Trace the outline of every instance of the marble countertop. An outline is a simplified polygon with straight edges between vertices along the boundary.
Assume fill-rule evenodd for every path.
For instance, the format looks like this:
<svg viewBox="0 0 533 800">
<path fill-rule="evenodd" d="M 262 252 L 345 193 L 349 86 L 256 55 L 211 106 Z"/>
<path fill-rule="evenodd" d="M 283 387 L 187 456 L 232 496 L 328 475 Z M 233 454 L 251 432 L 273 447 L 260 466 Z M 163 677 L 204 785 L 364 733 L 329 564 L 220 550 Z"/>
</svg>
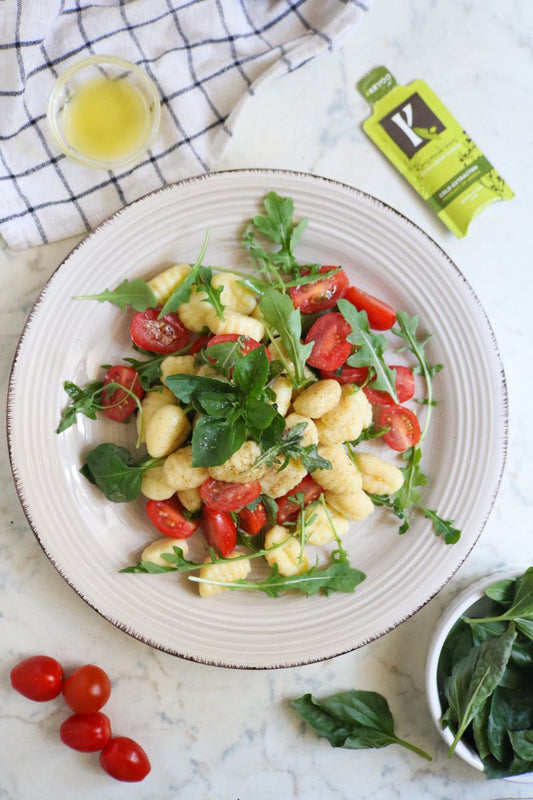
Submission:
<svg viewBox="0 0 533 800">
<path fill-rule="evenodd" d="M 531 103 L 533 7 L 528 3 L 461 0 L 379 0 L 342 48 L 261 89 L 247 105 L 219 168 L 274 167 L 310 172 L 346 182 L 381 199 L 412 219 L 447 252 L 474 288 L 492 324 L 506 372 L 510 407 L 509 453 L 500 492 L 481 539 L 453 578 L 431 602 L 397 629 L 361 649 L 325 662 L 277 671 L 240 671 L 195 664 L 154 650 L 122 633 L 88 607 L 54 571 L 29 529 L 12 482 L 5 444 L 1 463 L 0 622 L 0 798 L 10 800 L 65 798 L 220 800 L 288 798 L 355 800 L 385 798 L 460 800 L 533 797 L 533 785 L 490 781 L 457 758 L 447 759 L 446 749 L 430 718 L 424 692 L 425 655 L 431 634 L 442 611 L 462 588 L 485 573 L 504 568 L 523 569 L 532 564 L 533 506 L 529 493 L 533 482 L 530 348 L 533 338 L 531 258 L 533 190 Z M 473 222 L 467 237 L 460 241 L 450 234 L 361 131 L 369 107 L 355 89 L 356 82 L 374 66 L 386 64 L 400 83 L 423 77 L 465 127 L 516 193 L 511 202 L 492 205 Z M 10 690 L 8 671 L 21 657 L 41 652 L 59 656 L 67 667 L 84 662 L 103 665 L 115 686 L 108 708 L 116 729 L 142 742 L 152 761 L 152 775 L 134 787 L 114 782 L 100 771 L 96 758 L 71 751 L 60 744 L 56 731 L 65 714 L 59 703 L 32 704 Z M 395 745 L 376 751 L 334 750 L 298 720 L 287 701 L 308 691 L 318 697 L 352 688 L 375 690 L 388 697 L 399 735 L 429 750 L 435 758 L 429 763 Z M 19 334 L 41 286 L 78 240 L 72 239 L 21 252 L 0 249 L 1 367 L 5 386 Z"/>
</svg>

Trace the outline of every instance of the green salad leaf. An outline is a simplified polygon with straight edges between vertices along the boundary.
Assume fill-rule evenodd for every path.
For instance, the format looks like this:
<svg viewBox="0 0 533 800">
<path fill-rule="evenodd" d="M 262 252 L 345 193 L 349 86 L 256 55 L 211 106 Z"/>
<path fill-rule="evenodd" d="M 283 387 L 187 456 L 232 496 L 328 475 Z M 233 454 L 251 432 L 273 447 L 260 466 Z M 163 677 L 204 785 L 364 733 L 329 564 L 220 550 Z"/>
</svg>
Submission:
<svg viewBox="0 0 533 800">
<path fill-rule="evenodd" d="M 151 287 L 142 279 L 138 279 L 131 281 L 125 279 L 119 286 L 112 290 L 107 289 L 102 292 L 97 294 L 73 297 L 73 299 L 91 299 L 101 302 L 109 302 L 115 305 L 123 312 L 129 307 L 139 312 L 144 312 L 149 308 L 153 308 L 157 306 L 157 299 Z"/>
</svg>

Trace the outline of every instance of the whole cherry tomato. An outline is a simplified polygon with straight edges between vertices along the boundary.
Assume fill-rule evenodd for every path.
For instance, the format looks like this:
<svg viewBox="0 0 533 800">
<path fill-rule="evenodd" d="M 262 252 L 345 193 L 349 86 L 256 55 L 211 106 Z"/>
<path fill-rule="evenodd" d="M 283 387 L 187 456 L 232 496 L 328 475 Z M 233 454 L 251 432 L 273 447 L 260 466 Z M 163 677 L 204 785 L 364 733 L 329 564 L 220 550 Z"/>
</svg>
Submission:
<svg viewBox="0 0 533 800">
<path fill-rule="evenodd" d="M 99 760 L 102 767 L 109 775 L 118 780 L 128 782 L 138 782 L 143 780 L 151 770 L 150 762 L 145 752 L 137 742 L 127 737 L 115 737 L 110 740 L 101 752 Z"/>
<path fill-rule="evenodd" d="M 88 664 L 79 668 L 66 678 L 63 685 L 63 695 L 66 703 L 73 711 L 79 714 L 86 714 L 95 712 L 102 708 L 109 698 L 111 691 L 111 686 L 109 678 L 104 670 L 97 666 Z"/>
<path fill-rule="evenodd" d="M 11 670 L 10 677 L 12 687 L 18 692 L 29 699 L 40 702 L 51 700 L 60 694 L 63 682 L 63 670 L 61 664 L 56 660 L 48 656 L 40 655 L 24 659 Z"/>
<path fill-rule="evenodd" d="M 82 752 L 95 752 L 103 749 L 111 737 L 111 727 L 109 718 L 102 712 L 83 714 L 73 714 L 60 725 L 60 737 L 62 742 L 73 749 Z"/>
<path fill-rule="evenodd" d="M 104 389 L 102 393 L 102 404 L 104 408 L 104 414 L 109 418 L 115 421 L 122 422 L 128 418 L 138 407 L 134 396 L 141 400 L 144 395 L 144 390 L 140 382 L 138 373 L 133 368 L 122 365 L 116 365 L 109 368 L 105 374 L 103 381 L 104 387 L 111 382 L 124 386 L 124 390 L 118 387 L 108 390 Z"/>
</svg>

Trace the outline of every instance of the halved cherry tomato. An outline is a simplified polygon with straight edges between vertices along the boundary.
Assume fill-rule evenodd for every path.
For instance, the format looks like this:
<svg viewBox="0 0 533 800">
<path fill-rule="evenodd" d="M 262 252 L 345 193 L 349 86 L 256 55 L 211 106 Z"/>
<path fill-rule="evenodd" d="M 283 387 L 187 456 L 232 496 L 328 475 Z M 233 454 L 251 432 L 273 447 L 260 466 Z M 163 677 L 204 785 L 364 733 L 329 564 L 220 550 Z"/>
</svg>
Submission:
<svg viewBox="0 0 533 800">
<path fill-rule="evenodd" d="M 384 441 L 391 449 L 402 452 L 414 446 L 419 442 L 421 433 L 418 420 L 415 414 L 409 409 L 403 406 L 395 405 L 387 405 L 382 407 L 378 415 L 377 422 L 380 427 L 386 427 L 391 429 L 382 437 Z"/>
<path fill-rule="evenodd" d="M 206 506 L 216 511 L 237 511 L 255 500 L 261 492 L 261 485 L 259 481 L 255 481 L 244 483 L 235 483 L 208 478 L 200 487 L 200 491 L 201 497 Z"/>
<path fill-rule="evenodd" d="M 412 398 L 415 392 L 415 384 L 413 372 L 410 368 L 403 366 L 392 366 L 391 368 L 395 370 L 395 387 L 398 403 L 402 403 Z M 393 405 L 395 402 L 391 395 L 384 391 L 378 390 L 372 388 L 372 381 L 364 387 L 364 391 L 370 403 L 377 405 Z"/>
<path fill-rule="evenodd" d="M 393 326 L 396 320 L 396 312 L 394 308 L 383 301 L 351 285 L 345 292 L 344 298 L 350 302 L 360 311 L 366 311 L 368 318 L 370 328 L 378 330 L 388 330 Z"/>
<path fill-rule="evenodd" d="M 346 273 L 341 268 L 336 274 L 328 278 L 321 279 L 290 288 L 289 293 L 295 307 L 300 309 L 301 313 L 314 313 L 332 308 L 344 295 L 349 283 Z M 322 266 L 318 272 L 322 273 L 330 271 L 337 267 L 331 266 Z M 308 274 L 308 271 L 303 273 Z"/>
<path fill-rule="evenodd" d="M 304 497 L 304 506 L 319 498 L 324 489 L 308 474 L 289 492 L 276 500 L 278 505 L 277 522 L 281 524 L 288 520 L 297 516 L 300 509 L 298 503 L 293 500 L 297 494 L 303 493 Z"/>
<path fill-rule="evenodd" d="M 127 392 L 119 388 L 112 390 L 103 390 L 102 395 L 102 402 L 104 414 L 109 418 L 115 421 L 121 422 L 126 420 L 135 410 L 137 406 L 135 399 Z M 109 368 L 105 374 L 103 381 L 104 387 L 110 383 L 118 383 L 141 400 L 145 393 L 140 381 L 139 375 L 133 368 L 121 365 L 116 365 Z"/>
<path fill-rule="evenodd" d="M 267 521 L 267 515 L 266 510 L 263 504 L 259 503 L 255 509 L 243 508 L 238 515 L 238 523 L 240 528 L 250 535 L 255 535 L 263 528 Z"/>
<path fill-rule="evenodd" d="M 190 332 L 182 323 L 177 314 L 173 313 L 166 314 L 162 319 L 158 319 L 160 308 L 150 308 L 145 311 L 137 313 L 132 319 L 130 327 L 130 336 L 135 345 L 150 352 L 161 354 L 170 354 L 183 348 L 188 344 L 190 337 Z"/>
<path fill-rule="evenodd" d="M 145 752 L 138 743 L 128 737 L 115 737 L 110 740 L 102 751 L 99 758 L 102 768 L 112 777 L 118 780 L 128 782 L 138 782 L 143 780 L 151 770 L 150 762 Z"/>
<path fill-rule="evenodd" d="M 208 544 L 213 547 L 224 557 L 229 557 L 235 548 L 237 535 L 237 530 L 236 525 L 232 517 L 228 512 L 216 511 L 204 505 L 201 512 L 202 527 L 207 540 Z"/>
<path fill-rule="evenodd" d="M 60 737 L 62 742 L 73 749 L 83 752 L 95 752 L 103 749 L 111 738 L 111 727 L 109 718 L 103 713 L 98 711 L 93 713 L 81 714 L 73 714 L 60 725 Z"/>
<path fill-rule="evenodd" d="M 207 335 L 200 336 L 192 343 L 189 349 L 189 353 L 192 355 L 195 354 L 205 347 L 212 338 L 212 334 L 205 334 Z"/>
<path fill-rule="evenodd" d="M 310 328 L 305 338 L 306 344 L 314 340 L 314 345 L 307 362 L 312 367 L 333 371 L 342 366 L 351 352 L 352 346 L 347 340 L 347 336 L 351 333 L 351 327 L 341 314 L 337 312 L 331 312 L 319 317 Z"/>
<path fill-rule="evenodd" d="M 333 371 L 321 369 L 320 374 L 321 379 L 333 379 L 341 384 L 354 383 L 358 385 L 364 384 L 368 376 L 368 367 L 352 367 L 345 364 L 343 366 Z"/>
<path fill-rule="evenodd" d="M 12 668 L 10 675 L 11 685 L 18 692 L 30 700 L 41 702 L 53 699 L 60 694 L 63 682 L 63 670 L 61 665 L 56 659 L 42 655 L 37 655 L 25 659 Z"/>
<path fill-rule="evenodd" d="M 111 684 L 108 676 L 105 671 L 96 665 L 88 664 L 77 669 L 65 679 L 62 691 L 65 702 L 73 711 L 79 714 L 93 713 L 103 707 L 109 698 L 111 691 Z"/>
<path fill-rule="evenodd" d="M 249 336 L 242 336 L 238 334 L 228 334 L 221 334 L 210 337 L 206 345 L 206 349 L 214 345 L 230 342 L 234 342 L 240 339 L 242 340 L 241 353 L 245 355 L 259 347 L 264 347 L 261 343 Z M 268 359 L 270 360 L 270 354 L 267 348 L 265 347 L 265 351 Z"/>
<path fill-rule="evenodd" d="M 169 537 L 179 539 L 188 537 L 192 535 L 199 525 L 199 521 L 194 519 L 188 520 L 183 513 L 183 507 L 176 493 L 168 499 L 159 501 L 155 500 L 149 500 L 146 505 L 146 512 L 150 520 L 160 532 Z"/>
</svg>

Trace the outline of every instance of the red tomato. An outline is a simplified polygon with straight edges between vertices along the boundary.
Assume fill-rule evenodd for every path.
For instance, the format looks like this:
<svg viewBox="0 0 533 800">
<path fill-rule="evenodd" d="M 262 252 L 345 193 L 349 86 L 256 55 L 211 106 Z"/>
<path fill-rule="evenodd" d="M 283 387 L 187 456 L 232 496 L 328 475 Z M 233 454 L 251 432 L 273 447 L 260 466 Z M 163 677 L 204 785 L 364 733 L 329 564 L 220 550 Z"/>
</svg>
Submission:
<svg viewBox="0 0 533 800">
<path fill-rule="evenodd" d="M 63 670 L 58 661 L 48 656 L 40 655 L 26 658 L 11 669 L 10 675 L 11 685 L 18 692 L 29 699 L 40 702 L 51 700 L 60 694 L 63 682 Z"/>
<path fill-rule="evenodd" d="M 381 408 L 377 420 L 379 427 L 386 427 L 391 428 L 382 438 L 390 448 L 397 451 L 404 451 L 414 446 L 419 442 L 421 433 L 419 423 L 415 414 L 409 409 L 403 406 L 395 405 L 388 405 Z"/>
<path fill-rule="evenodd" d="M 128 782 L 140 782 L 149 774 L 151 767 L 148 757 L 138 743 L 127 737 L 115 737 L 109 741 L 102 751 L 99 758 L 102 768 L 112 777 L 118 780 Z"/>
<path fill-rule="evenodd" d="M 300 309 L 301 313 L 311 313 L 326 310 L 335 306 L 336 302 L 343 297 L 349 284 L 348 278 L 345 272 L 341 269 L 333 276 L 290 288 L 289 293 L 295 307 Z M 336 268 L 332 266 L 322 266 L 318 272 L 323 273 Z"/>
<path fill-rule="evenodd" d="M 295 498 L 296 494 L 300 493 L 304 493 L 304 506 L 319 498 L 324 489 L 308 474 L 287 494 L 277 499 L 278 508 L 277 519 L 277 524 L 282 524 L 286 521 L 297 516 L 301 507 L 289 498 Z"/>
<path fill-rule="evenodd" d="M 321 379 L 333 379 L 341 384 L 354 383 L 360 385 L 366 381 L 368 374 L 368 367 L 352 367 L 345 364 L 336 370 L 333 371 L 321 369 L 320 374 Z"/>
<path fill-rule="evenodd" d="M 175 313 L 166 314 L 162 319 L 158 319 L 160 308 L 150 308 L 145 311 L 137 313 L 132 319 L 130 327 L 130 335 L 134 344 L 146 351 L 162 354 L 170 354 L 183 348 L 189 343 L 190 333 Z"/>
<path fill-rule="evenodd" d="M 207 334 L 199 337 L 190 347 L 189 353 L 194 354 L 198 352 L 206 346 L 208 342 L 212 339 L 212 334 Z"/>
<path fill-rule="evenodd" d="M 242 340 L 241 353 L 245 355 L 259 347 L 264 347 L 261 343 L 249 336 L 242 336 L 238 334 L 221 334 L 210 337 L 206 345 L 206 348 L 219 344 L 230 342 L 234 342 L 240 339 Z M 268 359 L 270 360 L 270 353 L 265 346 L 265 350 Z"/>
<path fill-rule="evenodd" d="M 405 402 L 413 397 L 415 390 L 414 376 L 412 370 L 403 366 L 391 366 L 395 371 L 395 388 L 399 404 Z M 386 391 L 377 390 L 372 388 L 372 381 L 363 389 L 369 402 L 378 405 L 389 405 L 396 404 L 394 400 Z"/>
<path fill-rule="evenodd" d="M 216 511 L 222 511 L 226 512 L 237 511 L 255 500 L 261 492 L 261 484 L 257 481 L 242 483 L 234 483 L 209 478 L 200 486 L 200 491 L 201 497 L 206 506 Z"/>
<path fill-rule="evenodd" d="M 368 318 L 370 328 L 378 330 L 388 330 L 393 326 L 396 320 L 396 312 L 394 308 L 381 300 L 355 287 L 351 286 L 346 291 L 344 297 L 350 302 L 360 311 L 366 311 Z"/>
<path fill-rule="evenodd" d="M 224 557 L 229 557 L 235 548 L 237 535 L 237 530 L 235 522 L 228 512 L 218 511 L 212 509 L 204 505 L 201 512 L 202 527 L 208 543 L 212 547 L 213 547 Z"/>
<path fill-rule="evenodd" d="M 247 533 L 251 535 L 255 535 L 263 528 L 267 521 L 267 514 L 263 504 L 259 503 L 255 509 L 243 508 L 238 514 L 239 527 Z"/>
<path fill-rule="evenodd" d="M 351 332 L 351 327 L 341 314 L 337 312 L 330 312 L 318 318 L 310 328 L 305 338 L 306 344 L 314 340 L 314 344 L 311 354 L 307 360 L 308 364 L 313 367 L 333 371 L 342 366 L 350 354 L 352 347 L 346 338 Z"/>
<path fill-rule="evenodd" d="M 176 493 L 168 499 L 159 501 L 155 500 L 149 500 L 146 505 L 146 512 L 150 520 L 159 531 L 168 537 L 179 539 L 186 538 L 192 535 L 199 524 L 198 520 L 188 520 L 183 513 L 183 507 Z"/>
<path fill-rule="evenodd" d="M 127 392 L 119 388 L 112 390 L 104 390 L 102 393 L 102 402 L 104 413 L 108 418 L 118 422 L 122 422 L 128 418 L 135 410 L 137 406 L 135 399 Z M 141 400 L 144 395 L 144 390 L 141 385 L 138 374 L 133 368 L 121 365 L 116 365 L 109 368 L 104 376 L 103 382 L 104 386 L 110 383 L 118 383 Z"/>
<path fill-rule="evenodd" d="M 81 714 L 73 714 L 60 725 L 60 737 L 62 742 L 73 749 L 83 752 L 95 752 L 103 749 L 111 737 L 111 727 L 109 718 L 102 712 L 98 711 L 93 713 Z"/>
<path fill-rule="evenodd" d="M 111 686 L 109 678 L 105 671 L 97 666 L 88 664 L 79 668 L 65 679 L 62 690 L 66 704 L 75 712 L 79 714 L 86 714 L 96 712 L 106 704 L 111 692 Z"/>
</svg>

